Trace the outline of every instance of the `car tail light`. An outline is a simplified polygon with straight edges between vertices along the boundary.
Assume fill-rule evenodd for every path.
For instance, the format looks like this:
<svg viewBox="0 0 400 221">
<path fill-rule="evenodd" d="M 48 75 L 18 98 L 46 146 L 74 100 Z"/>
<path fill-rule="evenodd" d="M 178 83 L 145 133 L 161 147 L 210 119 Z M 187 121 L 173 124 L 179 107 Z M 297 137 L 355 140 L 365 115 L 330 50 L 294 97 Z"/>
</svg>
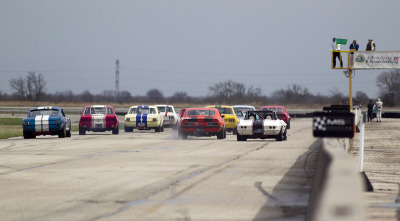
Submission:
<svg viewBox="0 0 400 221">
<path fill-rule="evenodd" d="M 246 126 L 241 126 L 242 130 L 244 128 L 245 129 L 248 127 Z"/>
<path fill-rule="evenodd" d="M 28 126 L 26 125 L 29 125 L 29 121 L 25 121 L 24 124 L 24 125 Z"/>
<path fill-rule="evenodd" d="M 61 121 L 57 120 L 53 123 L 58 124 L 60 124 L 60 122 Z"/>
<path fill-rule="evenodd" d="M 210 126 L 217 126 L 220 124 L 217 122 L 208 122 L 207 125 Z"/>
<path fill-rule="evenodd" d="M 126 118 L 126 121 L 130 121 L 130 118 Z"/>
<path fill-rule="evenodd" d="M 182 125 L 185 126 L 192 126 L 195 124 L 192 122 L 183 122 Z"/>
<path fill-rule="evenodd" d="M 157 121 L 157 118 L 153 118 L 152 121 Z"/>
</svg>

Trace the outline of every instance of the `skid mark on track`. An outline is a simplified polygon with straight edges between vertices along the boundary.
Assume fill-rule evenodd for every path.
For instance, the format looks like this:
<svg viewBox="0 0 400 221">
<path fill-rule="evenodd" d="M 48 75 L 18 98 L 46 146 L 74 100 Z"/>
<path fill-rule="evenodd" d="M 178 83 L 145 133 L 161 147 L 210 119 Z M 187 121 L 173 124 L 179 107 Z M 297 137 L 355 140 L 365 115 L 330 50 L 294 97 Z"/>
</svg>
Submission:
<svg viewBox="0 0 400 221">
<path fill-rule="evenodd" d="M 150 194 L 140 199 L 132 201 L 126 202 L 124 206 L 116 210 L 116 211 L 98 216 L 89 220 L 93 221 L 111 217 L 127 210 L 134 206 L 142 204 L 148 201 L 149 198 L 163 192 L 168 191 L 180 184 L 184 182 L 192 179 L 208 172 L 215 170 L 206 176 L 195 182 L 187 186 L 181 190 L 173 194 L 162 202 L 158 203 L 150 208 L 146 211 L 144 216 L 140 220 L 145 220 L 146 216 L 156 211 L 164 205 L 164 202 L 173 200 L 189 190 L 193 188 L 197 185 L 205 181 L 231 167 L 229 164 L 236 161 L 245 156 L 255 151 L 261 150 L 266 147 L 270 143 L 262 143 L 261 145 L 253 148 L 231 159 L 225 161 L 219 164 L 198 170 L 191 173 L 185 176 L 179 178 L 172 182 L 171 182 L 161 189 Z M 198 167 L 198 165 L 193 165 L 189 168 L 194 168 Z"/>
</svg>

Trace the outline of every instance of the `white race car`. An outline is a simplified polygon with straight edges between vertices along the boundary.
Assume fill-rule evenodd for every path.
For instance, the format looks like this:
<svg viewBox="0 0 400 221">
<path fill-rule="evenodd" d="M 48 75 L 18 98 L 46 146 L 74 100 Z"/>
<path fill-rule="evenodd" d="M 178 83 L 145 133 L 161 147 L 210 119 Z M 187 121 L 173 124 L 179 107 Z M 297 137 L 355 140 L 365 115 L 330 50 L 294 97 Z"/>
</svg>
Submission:
<svg viewBox="0 0 400 221">
<path fill-rule="evenodd" d="M 179 117 L 177 113 L 175 111 L 173 106 L 169 105 L 154 105 L 156 106 L 161 117 L 163 117 L 164 123 L 164 124 L 166 127 L 170 127 L 176 129 L 178 124 Z"/>
<path fill-rule="evenodd" d="M 270 111 L 247 111 L 245 119 L 240 121 L 237 125 L 237 141 L 245 141 L 249 138 L 258 138 L 263 139 L 270 138 L 274 138 L 279 141 L 287 140 L 287 131 L 286 127 L 287 125 L 284 121 L 277 118 L 276 112 Z"/>
</svg>

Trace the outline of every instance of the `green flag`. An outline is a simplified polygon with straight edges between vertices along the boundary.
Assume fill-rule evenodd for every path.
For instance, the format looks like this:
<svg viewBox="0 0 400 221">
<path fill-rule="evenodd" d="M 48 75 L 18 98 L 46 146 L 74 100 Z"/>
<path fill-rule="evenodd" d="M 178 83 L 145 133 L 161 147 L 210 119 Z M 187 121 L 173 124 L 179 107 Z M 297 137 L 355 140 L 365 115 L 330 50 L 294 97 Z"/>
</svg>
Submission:
<svg viewBox="0 0 400 221">
<path fill-rule="evenodd" d="M 347 39 L 336 39 L 336 44 L 341 44 L 346 45 L 347 43 Z"/>
</svg>

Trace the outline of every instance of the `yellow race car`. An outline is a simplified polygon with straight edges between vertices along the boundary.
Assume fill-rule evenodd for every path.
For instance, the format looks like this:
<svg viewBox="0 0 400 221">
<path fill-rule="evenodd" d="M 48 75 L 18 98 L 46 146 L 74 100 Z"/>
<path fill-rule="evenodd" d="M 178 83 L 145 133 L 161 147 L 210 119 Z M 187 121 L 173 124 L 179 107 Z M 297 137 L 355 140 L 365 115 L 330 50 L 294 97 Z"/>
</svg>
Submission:
<svg viewBox="0 0 400 221">
<path fill-rule="evenodd" d="M 217 105 L 213 106 L 207 106 L 207 108 L 214 108 L 218 109 L 222 116 L 224 120 L 226 129 L 228 132 L 232 131 L 235 136 L 237 133 L 237 129 L 236 127 L 239 121 L 239 120 L 236 115 L 234 110 L 233 107 L 229 106 L 222 106 Z"/>
<path fill-rule="evenodd" d="M 160 116 L 156 106 L 139 105 L 141 106 L 131 106 L 128 112 L 125 116 L 125 132 L 132 132 L 134 128 L 135 129 L 142 130 L 148 130 L 155 129 L 155 132 L 163 132 L 164 128 L 163 117 Z"/>
</svg>

